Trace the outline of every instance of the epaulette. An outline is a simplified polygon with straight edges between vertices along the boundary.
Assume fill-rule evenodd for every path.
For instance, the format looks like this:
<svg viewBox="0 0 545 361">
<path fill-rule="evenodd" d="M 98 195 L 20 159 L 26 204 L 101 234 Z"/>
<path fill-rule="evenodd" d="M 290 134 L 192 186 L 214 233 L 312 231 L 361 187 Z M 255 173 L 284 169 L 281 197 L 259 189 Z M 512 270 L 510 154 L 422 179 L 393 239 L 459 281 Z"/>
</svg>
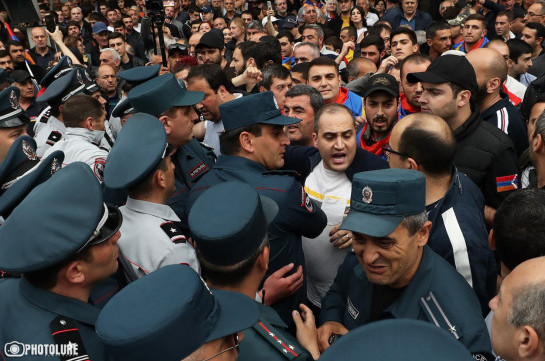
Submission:
<svg viewBox="0 0 545 361">
<path fill-rule="evenodd" d="M 265 321 L 260 319 L 257 323 L 252 326 L 252 327 L 259 335 L 288 360 L 292 360 L 296 358 L 304 351 L 295 345 L 290 344 L 281 339 L 282 335 L 271 325 Z"/>
<path fill-rule="evenodd" d="M 456 328 L 456 325 L 452 324 L 434 295 L 431 291 L 425 296 L 420 298 L 420 303 L 424 312 L 428 318 L 429 321 L 433 323 L 437 326 L 451 333 L 457 340 L 461 337 L 459 334 L 460 330 Z"/>
<path fill-rule="evenodd" d="M 50 117 L 51 113 L 51 107 L 49 106 L 38 116 L 39 118 L 39 122 L 43 123 L 47 123 Z"/>
</svg>

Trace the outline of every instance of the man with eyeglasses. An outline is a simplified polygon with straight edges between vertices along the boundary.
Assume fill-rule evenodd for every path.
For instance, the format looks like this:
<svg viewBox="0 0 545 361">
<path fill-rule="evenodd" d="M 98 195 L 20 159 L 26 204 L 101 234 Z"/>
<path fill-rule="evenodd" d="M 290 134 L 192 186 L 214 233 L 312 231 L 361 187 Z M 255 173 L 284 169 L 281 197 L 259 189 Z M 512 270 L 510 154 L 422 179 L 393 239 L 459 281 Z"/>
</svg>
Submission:
<svg viewBox="0 0 545 361">
<path fill-rule="evenodd" d="M 103 203 L 101 186 L 88 166 L 83 163 L 75 163 L 67 166 L 31 192 L 14 210 L 0 228 L 1 247 L 0 258 L 0 269 L 12 275 L 23 275 L 23 277 L 5 277 L 0 280 L 0 291 L 2 295 L 0 344 L 5 345 L 6 356 L 13 356 L 30 358 L 33 351 L 25 351 L 25 344 L 43 344 L 54 345 L 68 357 L 97 360 L 109 359 L 95 331 L 95 326 L 100 309 L 90 302 L 91 293 L 94 287 L 118 271 L 118 247 L 116 243 L 120 236 L 119 228 L 123 220 L 119 210 Z M 33 218 L 32 227 L 27 226 L 29 217 Z"/>
<path fill-rule="evenodd" d="M 189 226 L 195 243 L 199 251 L 198 255 L 207 284 L 214 289 L 235 291 L 254 299 L 268 267 L 270 248 L 267 227 L 277 215 L 279 207 L 272 199 L 258 194 L 254 188 L 246 183 L 232 181 L 216 185 L 202 193 L 193 206 L 189 215 Z M 240 346 L 238 360 L 241 361 L 262 359 L 284 361 L 287 353 L 296 360 L 316 360 L 320 355 L 314 323 L 314 316 L 308 307 L 300 304 L 301 313 L 294 311 L 293 315 L 297 328 L 297 340 L 287 331 L 287 327 L 274 309 L 261 303 L 255 302 L 259 310 L 259 322 L 244 331 L 244 339 Z M 214 226 L 210 228 L 209 219 L 218 220 Z M 212 209 L 209 205 L 212 201 L 216 205 Z M 266 293 L 261 293 L 262 297 L 267 298 Z M 238 207 L 231 207 L 235 202 Z"/>
<path fill-rule="evenodd" d="M 364 99 L 364 107 L 367 120 L 362 129 L 357 133 L 356 139 L 358 146 L 374 154 L 385 158 L 382 149 L 387 146 L 390 137 L 391 131 L 398 119 L 399 93 L 399 85 L 394 77 L 388 74 L 375 74 L 369 79 L 363 95 Z"/>
<path fill-rule="evenodd" d="M 426 209 L 428 218 L 432 223 L 428 244 L 432 250 L 448 261 L 465 279 L 473 288 L 479 300 L 483 316 L 489 312 L 488 302 L 494 295 L 496 277 L 494 256 L 488 245 L 488 234 L 484 220 L 484 199 L 478 187 L 464 174 L 459 172 L 454 165 L 456 143 L 453 132 L 445 121 L 439 117 L 428 113 L 409 114 L 393 127 L 388 148 L 384 148 L 391 168 L 412 169 L 422 172 L 426 178 Z"/>
<path fill-rule="evenodd" d="M 187 45 L 178 43 L 175 43 L 168 46 L 167 54 L 168 67 L 169 71 L 172 72 L 177 62 L 182 59 L 182 57 L 186 56 L 189 54 Z"/>
</svg>

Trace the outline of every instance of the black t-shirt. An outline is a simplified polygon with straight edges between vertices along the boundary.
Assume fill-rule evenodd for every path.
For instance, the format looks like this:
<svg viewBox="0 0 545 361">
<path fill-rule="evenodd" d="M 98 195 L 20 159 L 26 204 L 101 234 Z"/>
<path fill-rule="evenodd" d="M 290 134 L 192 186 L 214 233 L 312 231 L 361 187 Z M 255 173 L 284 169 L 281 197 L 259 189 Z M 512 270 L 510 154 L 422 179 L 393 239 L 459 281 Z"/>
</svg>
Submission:
<svg viewBox="0 0 545 361">
<path fill-rule="evenodd" d="M 392 288 L 387 286 L 379 285 L 374 285 L 373 290 L 372 300 L 371 321 L 375 321 L 380 319 L 383 312 L 385 310 L 399 298 L 404 291 L 406 287 L 398 288 Z"/>
</svg>

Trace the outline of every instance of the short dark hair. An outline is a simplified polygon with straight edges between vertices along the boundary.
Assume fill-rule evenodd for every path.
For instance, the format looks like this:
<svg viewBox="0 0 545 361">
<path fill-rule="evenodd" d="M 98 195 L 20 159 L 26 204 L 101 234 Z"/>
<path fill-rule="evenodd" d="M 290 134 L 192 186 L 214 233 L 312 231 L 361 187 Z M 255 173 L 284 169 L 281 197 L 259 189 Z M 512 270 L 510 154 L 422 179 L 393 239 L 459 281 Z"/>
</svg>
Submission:
<svg viewBox="0 0 545 361">
<path fill-rule="evenodd" d="M 540 37 L 545 39 L 545 26 L 540 23 L 534 22 L 529 22 L 524 26 L 530 29 L 536 30 L 536 39 Z"/>
<path fill-rule="evenodd" d="M 390 35 L 390 40 L 392 43 L 394 36 L 401 34 L 406 34 L 409 38 L 413 45 L 418 44 L 416 33 L 411 29 L 403 26 L 404 27 L 399 27 L 392 31 Z"/>
<path fill-rule="evenodd" d="M 506 43 L 509 49 L 509 58 L 516 63 L 517 63 L 519 58 L 524 54 L 532 53 L 532 49 L 530 45 L 524 41 L 523 40 L 514 38 L 515 39 L 509 39 Z"/>
<path fill-rule="evenodd" d="M 6 45 L 6 49 L 8 52 L 9 55 L 10 48 L 15 46 L 16 47 L 24 47 L 22 43 L 18 41 L 12 40 L 8 40 L 10 41 L 7 41 L 5 45 Z"/>
<path fill-rule="evenodd" d="M 300 73 L 302 74 L 304 79 L 307 79 L 308 77 L 308 71 L 310 63 L 311 62 L 303 62 L 305 63 L 300 63 L 295 65 L 291 67 L 291 72 L 294 73 Z"/>
<path fill-rule="evenodd" d="M 427 62 L 431 63 L 432 62 L 431 58 L 428 55 L 417 53 L 409 55 L 405 58 L 399 63 L 400 75 L 401 79 L 403 79 L 403 73 L 402 75 L 404 65 L 409 62 L 417 64 L 421 64 Z"/>
<path fill-rule="evenodd" d="M 245 259 L 233 265 L 223 266 L 217 265 L 210 262 L 205 259 L 197 246 L 197 255 L 201 268 L 201 272 L 204 279 L 215 285 L 230 286 L 235 286 L 241 284 L 250 273 L 254 266 L 256 261 L 266 247 L 269 245 L 268 236 L 265 236 L 260 246 Z"/>
<path fill-rule="evenodd" d="M 308 71 L 314 66 L 331 66 L 335 68 L 336 69 L 336 73 L 338 76 L 339 72 L 338 66 L 337 64 L 334 60 L 329 57 L 325 56 L 321 56 L 309 62 L 309 66 Z"/>
<path fill-rule="evenodd" d="M 291 76 L 290 72 L 287 68 L 280 64 L 269 64 L 264 66 L 262 73 L 262 84 L 268 91 L 271 88 L 274 78 L 282 79 L 286 79 Z"/>
<path fill-rule="evenodd" d="M 254 43 L 245 50 L 241 47 L 242 54 L 245 61 L 250 58 L 254 58 L 257 68 L 261 70 L 268 63 L 282 64 L 282 59 L 280 45 L 276 46 L 271 43 Z"/>
<path fill-rule="evenodd" d="M 248 50 L 252 45 L 256 44 L 256 42 L 250 41 L 245 41 L 236 45 L 234 49 L 239 48 L 243 59 L 244 63 L 246 63 L 250 56 Z"/>
<path fill-rule="evenodd" d="M 284 30 L 280 32 L 276 35 L 277 40 L 278 39 L 280 39 L 284 37 L 288 38 L 288 40 L 290 43 L 294 43 L 294 39 L 295 40 L 292 34 L 289 32 L 285 30 Z"/>
<path fill-rule="evenodd" d="M 62 110 L 63 118 L 64 122 L 67 127 L 81 127 L 87 118 L 87 117 L 91 117 L 94 119 L 100 119 L 104 112 L 103 107 L 97 99 L 89 95 L 83 94 L 77 94 L 66 101 Z"/>
<path fill-rule="evenodd" d="M 214 64 L 201 64 L 194 67 L 190 68 L 187 78 L 188 83 L 192 78 L 202 78 L 207 81 L 211 89 L 216 93 L 222 84 L 229 93 L 233 93 L 234 89 L 233 85 L 223 70 L 220 65 Z"/>
<path fill-rule="evenodd" d="M 243 131 L 248 132 L 252 134 L 257 137 L 261 136 L 262 132 L 262 128 L 263 124 L 257 123 L 245 127 L 237 128 L 221 133 L 219 138 L 220 142 L 220 152 L 225 155 L 237 155 L 240 150 L 240 145 L 239 136 Z"/>
<path fill-rule="evenodd" d="M 68 23 L 67 21 L 67 28 L 71 26 L 73 26 L 78 27 L 79 30 L 79 25 L 77 22 L 73 21 L 69 21 Z"/>
<path fill-rule="evenodd" d="M 118 32 L 113 32 L 108 34 L 108 40 L 116 39 L 119 38 L 126 42 L 124 35 Z"/>
<path fill-rule="evenodd" d="M 115 21 L 113 25 L 114 29 L 120 27 L 125 28 L 125 25 L 123 21 L 119 20 L 117 21 Z"/>
<path fill-rule="evenodd" d="M 437 32 L 443 30 L 450 30 L 450 25 L 445 21 L 438 21 L 433 23 L 432 23 L 426 31 L 426 39 L 430 39 L 434 38 Z"/>
<path fill-rule="evenodd" d="M 305 95 L 309 96 L 310 102 L 314 112 L 316 114 L 320 108 L 324 105 L 323 98 L 318 90 L 308 85 L 304 84 L 298 84 L 293 86 L 286 92 L 285 97 L 287 98 L 291 98 L 300 96 Z"/>
<path fill-rule="evenodd" d="M 346 30 L 347 30 L 348 34 L 347 33 L 348 37 L 352 37 L 356 38 L 357 34 L 356 28 L 352 26 L 349 26 L 342 28 L 341 31 Z M 356 8 L 360 8 L 361 9 L 360 7 L 356 7 Z"/>
<path fill-rule="evenodd" d="M 471 14 L 466 18 L 466 22 L 472 20 L 477 20 L 481 22 L 483 26 L 483 28 L 486 28 L 487 22 L 486 17 L 480 14 Z"/>
<path fill-rule="evenodd" d="M 505 16 L 507 17 L 509 22 L 513 21 L 513 13 L 510 11 L 501 11 L 496 14 L 496 18 L 500 16 Z"/>
<path fill-rule="evenodd" d="M 407 154 L 412 158 L 423 168 L 425 172 L 432 176 L 439 176 L 447 174 L 451 174 L 456 150 L 456 141 L 454 135 L 448 126 L 444 128 L 449 130 L 446 137 L 442 134 L 438 134 L 427 129 L 425 125 L 425 121 L 419 121 L 417 120 L 406 127 L 400 137 L 399 144 L 399 152 Z"/>
<path fill-rule="evenodd" d="M 385 46 L 383 39 L 377 34 L 373 34 L 369 33 L 360 43 L 360 49 L 362 49 L 371 46 L 376 46 L 379 53 L 380 53 L 384 52 Z"/>
<path fill-rule="evenodd" d="M 330 45 L 334 48 L 332 49 L 335 50 L 339 49 L 339 51 L 342 49 L 343 45 L 342 41 L 336 36 L 331 36 L 324 40 L 324 45 Z"/>
<path fill-rule="evenodd" d="M 493 222 L 493 226 L 497 259 L 503 263 L 508 269 L 512 270 L 521 263 L 529 259 L 545 255 L 545 206 L 545 191 L 541 189 L 521 189 L 509 195 L 501 204 L 497 210 Z"/>
</svg>

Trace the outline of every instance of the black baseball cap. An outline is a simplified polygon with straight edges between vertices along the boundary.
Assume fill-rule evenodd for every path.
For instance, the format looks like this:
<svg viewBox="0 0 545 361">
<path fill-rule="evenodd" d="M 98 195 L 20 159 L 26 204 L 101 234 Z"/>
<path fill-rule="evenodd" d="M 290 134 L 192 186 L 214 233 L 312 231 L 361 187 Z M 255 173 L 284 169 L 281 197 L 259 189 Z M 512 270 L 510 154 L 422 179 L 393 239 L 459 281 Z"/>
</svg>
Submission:
<svg viewBox="0 0 545 361">
<path fill-rule="evenodd" d="M 399 85 L 395 77 L 388 74 L 380 73 L 372 76 L 367 81 L 365 89 L 362 95 L 364 98 L 368 96 L 372 93 L 376 91 L 384 91 L 391 95 L 395 97 L 399 97 Z"/>
<path fill-rule="evenodd" d="M 411 73 L 407 75 L 407 81 L 414 83 L 418 82 L 439 83 L 451 82 L 474 94 L 476 93 L 478 86 L 476 76 L 474 69 L 465 56 L 453 55 L 442 55 L 430 64 L 425 72 Z"/>
</svg>

